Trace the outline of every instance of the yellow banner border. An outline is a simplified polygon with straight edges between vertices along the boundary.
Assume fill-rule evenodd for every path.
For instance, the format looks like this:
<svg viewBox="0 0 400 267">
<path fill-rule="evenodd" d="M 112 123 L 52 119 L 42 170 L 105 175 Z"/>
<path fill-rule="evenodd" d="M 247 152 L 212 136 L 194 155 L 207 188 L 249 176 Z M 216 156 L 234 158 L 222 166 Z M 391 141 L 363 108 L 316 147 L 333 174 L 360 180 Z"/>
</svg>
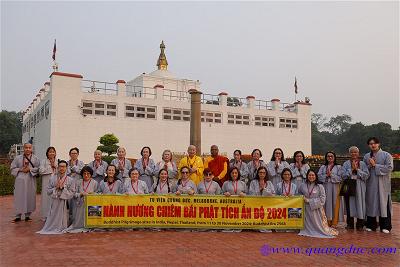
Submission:
<svg viewBox="0 0 400 267">
<path fill-rule="evenodd" d="M 172 229 L 199 229 L 222 230 L 226 229 L 255 230 L 266 229 L 270 230 L 274 229 L 279 230 L 299 230 L 304 229 L 305 206 L 304 197 L 303 195 L 297 195 L 289 197 L 283 196 L 253 196 L 247 195 L 243 197 L 237 196 L 230 196 L 237 198 L 248 198 L 271 199 L 275 199 L 279 198 L 283 199 L 292 198 L 302 198 L 302 223 L 303 227 L 299 226 L 298 227 L 282 228 L 269 228 L 253 226 L 251 227 L 215 227 L 215 228 L 208 226 L 165 226 L 161 225 L 153 226 L 149 225 L 139 226 L 128 226 L 130 225 L 123 226 L 105 225 L 101 226 L 97 225 L 87 225 L 86 219 L 88 211 L 87 197 L 97 196 L 118 197 L 124 196 L 128 197 L 147 196 L 152 196 L 157 197 L 161 196 L 174 197 L 199 197 L 204 198 L 211 197 L 226 198 L 230 198 L 223 195 L 207 195 L 203 194 L 189 195 L 162 194 L 147 194 L 135 195 L 113 194 L 93 194 L 84 196 L 85 209 L 84 224 L 84 228 L 93 229 L 149 229 L 153 228 Z"/>
</svg>

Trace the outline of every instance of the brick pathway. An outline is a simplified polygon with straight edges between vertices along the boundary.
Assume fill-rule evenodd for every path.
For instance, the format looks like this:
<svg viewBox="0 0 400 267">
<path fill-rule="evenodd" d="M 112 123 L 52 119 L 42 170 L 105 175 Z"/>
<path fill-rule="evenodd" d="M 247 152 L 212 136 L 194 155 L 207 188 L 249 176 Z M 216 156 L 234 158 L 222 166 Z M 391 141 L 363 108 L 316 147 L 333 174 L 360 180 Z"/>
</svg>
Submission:
<svg viewBox="0 0 400 267">
<path fill-rule="evenodd" d="M 364 232 L 348 232 L 342 229 L 338 238 L 334 239 L 321 239 L 301 237 L 294 233 L 262 233 L 249 231 L 238 233 L 210 232 L 140 231 L 98 232 L 87 233 L 45 236 L 34 233 L 41 229 L 43 223 L 38 219 L 39 206 L 33 217 L 34 222 L 28 223 L 23 222 L 16 224 L 9 223 L 13 215 L 13 200 L 11 196 L 0 197 L 0 266 L 7 266 L 179 266 L 285 266 L 289 265 L 304 266 L 308 265 L 319 266 L 400 266 L 400 206 L 399 202 L 394 204 L 394 214 L 397 215 L 393 219 L 394 228 L 391 234 L 387 235 L 379 232 L 370 233 Z M 347 247 L 351 245 L 359 247 L 397 247 L 396 254 L 375 255 L 349 254 L 341 256 L 329 255 L 313 255 L 276 253 L 264 257 L 259 249 L 266 244 L 272 247 Z"/>
</svg>

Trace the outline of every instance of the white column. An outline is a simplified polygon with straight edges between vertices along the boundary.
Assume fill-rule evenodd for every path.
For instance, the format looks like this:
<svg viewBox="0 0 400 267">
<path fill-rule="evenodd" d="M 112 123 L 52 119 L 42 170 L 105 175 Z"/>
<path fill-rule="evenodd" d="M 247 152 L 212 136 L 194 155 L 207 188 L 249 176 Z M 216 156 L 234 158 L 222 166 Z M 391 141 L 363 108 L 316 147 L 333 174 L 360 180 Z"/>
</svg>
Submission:
<svg viewBox="0 0 400 267">
<path fill-rule="evenodd" d="M 271 100 L 272 104 L 272 110 L 277 110 L 281 109 L 279 107 L 280 103 L 280 99 L 273 99 Z"/>
<path fill-rule="evenodd" d="M 255 107 L 254 103 L 255 105 L 255 97 L 253 96 L 247 96 L 246 98 L 247 102 L 247 106 L 248 108 L 252 108 L 253 109 Z"/>
<path fill-rule="evenodd" d="M 223 106 L 227 106 L 227 100 L 228 94 L 226 92 L 223 92 L 219 93 L 219 105 Z"/>
</svg>

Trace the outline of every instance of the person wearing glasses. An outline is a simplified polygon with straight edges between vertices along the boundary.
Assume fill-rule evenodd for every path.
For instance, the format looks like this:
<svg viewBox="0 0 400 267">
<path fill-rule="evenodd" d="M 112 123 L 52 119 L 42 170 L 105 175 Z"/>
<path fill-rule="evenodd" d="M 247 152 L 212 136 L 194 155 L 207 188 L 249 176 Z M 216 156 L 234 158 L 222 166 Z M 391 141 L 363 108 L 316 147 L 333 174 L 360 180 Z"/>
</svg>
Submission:
<svg viewBox="0 0 400 267">
<path fill-rule="evenodd" d="M 281 174 L 284 168 L 290 168 L 290 166 L 286 161 L 284 157 L 284 154 L 281 148 L 275 148 L 272 154 L 271 161 L 267 164 L 267 168 L 270 180 L 274 186 L 274 188 L 277 188 L 278 184 L 282 181 Z"/>
<path fill-rule="evenodd" d="M 213 180 L 214 178 L 214 176 L 210 169 L 206 168 L 203 172 L 204 176 L 203 180 L 198 184 L 197 188 L 198 194 L 211 195 L 220 195 L 221 193 L 221 189 L 218 183 Z"/>
<path fill-rule="evenodd" d="M 242 161 L 241 156 L 242 158 L 242 154 L 241 150 L 237 149 L 236 149 L 233 154 L 234 158 L 230 160 L 229 164 L 229 168 L 236 167 L 238 168 L 241 174 L 241 180 L 248 184 L 248 170 L 247 165 L 246 163 Z"/>
<path fill-rule="evenodd" d="M 340 190 L 340 184 L 342 180 L 341 173 L 341 167 L 336 161 L 336 153 L 330 151 L 325 154 L 325 164 L 321 166 L 318 172 L 318 176 L 323 184 L 325 189 L 326 197 L 325 207 L 326 215 L 328 222 L 328 226 L 336 226 L 338 220 L 343 223 L 344 220 L 344 214 L 343 205 L 341 205 L 341 197 L 339 196 Z M 339 210 L 338 214 L 336 209 L 340 209 Z M 340 216 L 337 219 L 337 214 Z"/>
<path fill-rule="evenodd" d="M 249 195 L 258 196 L 273 196 L 276 194 L 275 189 L 272 183 L 268 179 L 268 175 L 266 167 L 262 166 L 258 168 L 257 173 L 255 179 L 251 181 L 249 189 Z"/>
<path fill-rule="evenodd" d="M 179 179 L 176 189 L 176 195 L 186 194 L 188 195 L 192 195 L 197 193 L 197 189 L 196 185 L 189 177 L 190 171 L 188 167 L 183 167 L 180 172 L 181 176 L 181 179 Z"/>
<path fill-rule="evenodd" d="M 371 151 L 365 155 L 363 161 L 367 164 L 369 171 L 369 177 L 366 183 L 366 213 L 367 217 L 366 226 L 366 231 L 376 231 L 377 225 L 376 217 L 379 216 L 379 223 L 380 231 L 387 234 L 391 231 L 392 227 L 391 220 L 392 207 L 391 192 L 391 173 L 393 169 L 393 159 L 391 155 L 380 148 L 380 143 L 379 139 L 375 137 L 372 137 L 368 139 L 367 143 Z"/>
</svg>

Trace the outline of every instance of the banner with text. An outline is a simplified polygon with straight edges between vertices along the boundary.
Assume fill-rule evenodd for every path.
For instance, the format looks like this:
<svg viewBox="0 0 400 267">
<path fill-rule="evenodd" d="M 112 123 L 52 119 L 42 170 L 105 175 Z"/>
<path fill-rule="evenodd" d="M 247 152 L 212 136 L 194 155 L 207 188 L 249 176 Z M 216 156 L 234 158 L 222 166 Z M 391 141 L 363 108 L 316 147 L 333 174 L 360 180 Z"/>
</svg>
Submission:
<svg viewBox="0 0 400 267">
<path fill-rule="evenodd" d="M 138 227 L 167 228 L 187 228 L 234 229 L 302 229 L 304 225 L 304 201 L 302 196 L 288 197 L 258 197 L 254 196 L 234 197 L 198 195 L 192 196 L 160 195 L 88 195 L 85 199 L 86 213 L 85 228 L 119 228 L 123 227 L 134 228 Z"/>
</svg>

